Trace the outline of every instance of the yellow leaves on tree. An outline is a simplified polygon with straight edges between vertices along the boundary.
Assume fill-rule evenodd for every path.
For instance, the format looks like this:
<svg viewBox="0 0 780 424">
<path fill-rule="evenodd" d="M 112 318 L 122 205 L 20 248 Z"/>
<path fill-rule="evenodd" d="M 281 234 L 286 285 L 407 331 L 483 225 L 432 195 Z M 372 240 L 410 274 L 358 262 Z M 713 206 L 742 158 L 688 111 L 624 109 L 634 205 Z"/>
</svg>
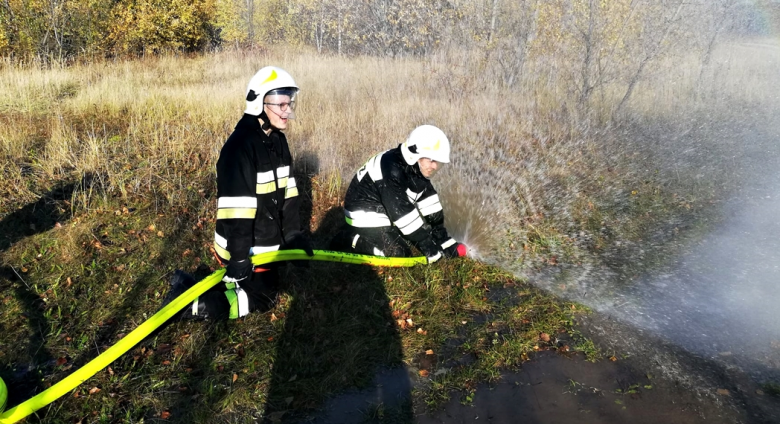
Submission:
<svg viewBox="0 0 780 424">
<path fill-rule="evenodd" d="M 111 50 L 119 54 L 128 54 L 155 53 L 167 51 L 189 51 L 202 49 L 213 37 L 214 28 L 211 23 L 216 11 L 214 0 L 152 0 L 126 1 L 116 3 L 113 10 L 114 15 L 107 39 Z"/>
</svg>

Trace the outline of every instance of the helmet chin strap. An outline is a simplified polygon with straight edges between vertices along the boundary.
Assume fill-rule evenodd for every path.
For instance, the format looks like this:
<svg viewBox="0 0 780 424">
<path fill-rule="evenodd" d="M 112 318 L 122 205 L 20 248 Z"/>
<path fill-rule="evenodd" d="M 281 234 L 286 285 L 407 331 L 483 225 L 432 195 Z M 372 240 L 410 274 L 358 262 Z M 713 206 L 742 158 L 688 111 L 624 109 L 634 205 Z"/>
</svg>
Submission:
<svg viewBox="0 0 780 424">
<path fill-rule="evenodd" d="M 264 131 L 268 131 L 271 127 L 270 120 L 266 113 L 264 109 L 263 110 L 259 116 L 258 114 L 258 118 L 262 121 L 261 127 Z"/>
</svg>

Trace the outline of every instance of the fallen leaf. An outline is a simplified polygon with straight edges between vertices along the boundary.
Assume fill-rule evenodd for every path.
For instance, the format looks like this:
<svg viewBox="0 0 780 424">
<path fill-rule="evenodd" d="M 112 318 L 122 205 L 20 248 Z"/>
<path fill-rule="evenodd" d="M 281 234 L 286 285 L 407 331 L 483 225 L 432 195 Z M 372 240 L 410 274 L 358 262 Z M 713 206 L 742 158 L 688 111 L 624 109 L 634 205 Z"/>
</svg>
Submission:
<svg viewBox="0 0 780 424">
<path fill-rule="evenodd" d="M 419 370 L 418 373 L 421 377 L 428 377 L 429 373 L 427 370 Z"/>
<path fill-rule="evenodd" d="M 70 287 L 72 285 L 72 281 L 71 277 L 68 277 L 66 280 L 66 288 Z"/>
<path fill-rule="evenodd" d="M 107 370 L 112 377 L 114 374 L 114 372 L 112 368 L 111 367 L 107 367 Z"/>
<path fill-rule="evenodd" d="M 166 420 L 170 418 L 172 414 L 168 411 L 163 411 L 161 414 L 161 418 Z"/>
<path fill-rule="evenodd" d="M 425 329 L 424 331 L 422 327 L 420 327 L 417 329 L 417 333 L 424 335 L 427 335 L 427 331 Z"/>
<path fill-rule="evenodd" d="M 102 390 L 101 389 L 97 387 L 94 387 L 90 389 L 89 392 L 90 395 L 98 393 Z"/>
<path fill-rule="evenodd" d="M 717 389 L 717 394 L 725 396 L 729 396 L 730 394 L 729 390 L 725 389 Z"/>
<path fill-rule="evenodd" d="M 406 320 L 406 324 L 407 323 L 409 327 L 414 327 L 414 323 L 412 319 L 411 318 L 407 318 Z"/>
<path fill-rule="evenodd" d="M 162 231 L 158 231 L 157 234 L 157 236 L 162 238 L 163 236 L 164 238 L 164 233 Z"/>
<path fill-rule="evenodd" d="M 279 319 L 277 317 L 274 313 L 272 313 L 270 317 L 270 322 L 273 322 Z"/>
<path fill-rule="evenodd" d="M 172 363 L 168 360 L 166 360 L 162 362 L 163 363 L 161 364 L 166 366 L 171 364 Z"/>
<path fill-rule="evenodd" d="M 431 349 L 429 349 L 425 351 L 426 355 L 433 355 L 434 353 L 435 352 Z"/>
<path fill-rule="evenodd" d="M 67 363 L 67 359 L 63 357 L 61 357 L 56 360 L 56 365 L 58 366 L 65 365 L 63 364 Z"/>
<path fill-rule="evenodd" d="M 541 333 L 539 337 L 542 341 L 547 342 L 551 341 L 550 340 L 550 338 L 549 334 L 545 333 Z"/>
<path fill-rule="evenodd" d="M 407 323 L 403 319 L 400 319 L 396 320 L 397 325 L 402 329 L 406 329 L 407 327 Z"/>
<path fill-rule="evenodd" d="M 232 382 L 235 383 L 237 381 L 238 377 L 238 375 L 234 373 L 232 378 Z"/>
<path fill-rule="evenodd" d="M 392 312 L 392 316 L 395 320 L 396 319 L 400 318 L 401 314 L 401 312 L 397 310 L 395 310 Z"/>
<path fill-rule="evenodd" d="M 609 360 L 613 362 L 616 362 L 617 360 L 618 359 L 614 356 L 610 356 L 612 357 L 609 357 Z"/>
</svg>

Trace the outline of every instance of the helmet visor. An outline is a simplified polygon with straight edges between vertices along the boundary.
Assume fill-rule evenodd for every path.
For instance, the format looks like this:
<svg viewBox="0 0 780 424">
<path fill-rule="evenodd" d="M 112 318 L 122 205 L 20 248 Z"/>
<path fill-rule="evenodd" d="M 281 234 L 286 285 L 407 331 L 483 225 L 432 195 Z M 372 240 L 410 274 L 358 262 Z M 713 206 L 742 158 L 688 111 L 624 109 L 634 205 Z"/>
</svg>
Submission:
<svg viewBox="0 0 780 424">
<path fill-rule="evenodd" d="M 287 119 L 295 119 L 296 96 L 297 90 L 283 89 L 285 90 L 271 90 L 264 98 L 263 104 L 269 107 L 276 113 L 281 115 L 285 113 Z"/>
</svg>

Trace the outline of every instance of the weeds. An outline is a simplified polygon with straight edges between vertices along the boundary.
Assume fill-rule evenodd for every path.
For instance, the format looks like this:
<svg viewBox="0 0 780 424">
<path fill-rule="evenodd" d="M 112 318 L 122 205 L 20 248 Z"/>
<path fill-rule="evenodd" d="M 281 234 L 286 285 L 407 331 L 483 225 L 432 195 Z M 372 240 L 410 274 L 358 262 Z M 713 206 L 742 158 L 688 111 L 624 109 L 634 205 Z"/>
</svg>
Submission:
<svg viewBox="0 0 780 424">
<path fill-rule="evenodd" d="M 339 206 L 345 186 L 355 169 L 374 153 L 396 146 L 416 124 L 435 123 L 453 135 L 453 162 L 437 178 L 451 230 L 468 241 L 480 256 L 521 270 L 577 263 L 586 255 L 647 237 L 661 220 L 699 211 L 716 197 L 720 177 L 710 172 L 691 185 L 672 186 L 670 174 L 683 182 L 692 171 L 639 170 L 633 163 L 656 163 L 637 141 L 619 132 L 591 130 L 561 108 L 557 97 L 542 89 L 508 95 L 497 82 L 473 77 L 465 91 L 451 86 L 449 68 L 466 78 L 485 63 L 448 64 L 446 56 L 430 63 L 414 59 L 342 58 L 268 52 L 261 58 L 231 52 L 197 58 L 162 58 L 48 69 L 8 66 L 0 77 L 0 290 L 0 374 L 12 389 L 9 404 L 16 404 L 52 385 L 116 342 L 159 308 L 170 274 L 178 267 L 203 278 L 214 265 L 211 252 L 216 201 L 214 167 L 219 148 L 241 114 L 244 85 L 259 67 L 272 61 L 290 70 L 303 88 L 297 121 L 289 133 L 302 197 L 308 204 L 303 220 L 321 248 L 343 220 Z M 468 258 L 410 269 L 382 269 L 314 263 L 309 270 L 285 270 L 286 291 L 275 310 L 229 323 L 172 323 L 38 416 L 41 422 L 90 420 L 135 422 L 166 418 L 179 422 L 223 422 L 309 415 L 335 393 L 369 384 L 378 369 L 405 364 L 416 373 L 414 392 L 417 403 L 434 407 L 448 400 L 454 389 L 471 397 L 479 382 L 496 380 L 504 369 L 518 367 L 536 351 L 583 352 L 590 361 L 600 357 L 597 347 L 571 330 L 581 306 L 557 299 L 504 270 Z M 408 413 L 378 406 L 366 416 L 389 422 Z M 429 75 L 435 67 L 436 76 L 413 80 L 408 75 Z"/>
</svg>

